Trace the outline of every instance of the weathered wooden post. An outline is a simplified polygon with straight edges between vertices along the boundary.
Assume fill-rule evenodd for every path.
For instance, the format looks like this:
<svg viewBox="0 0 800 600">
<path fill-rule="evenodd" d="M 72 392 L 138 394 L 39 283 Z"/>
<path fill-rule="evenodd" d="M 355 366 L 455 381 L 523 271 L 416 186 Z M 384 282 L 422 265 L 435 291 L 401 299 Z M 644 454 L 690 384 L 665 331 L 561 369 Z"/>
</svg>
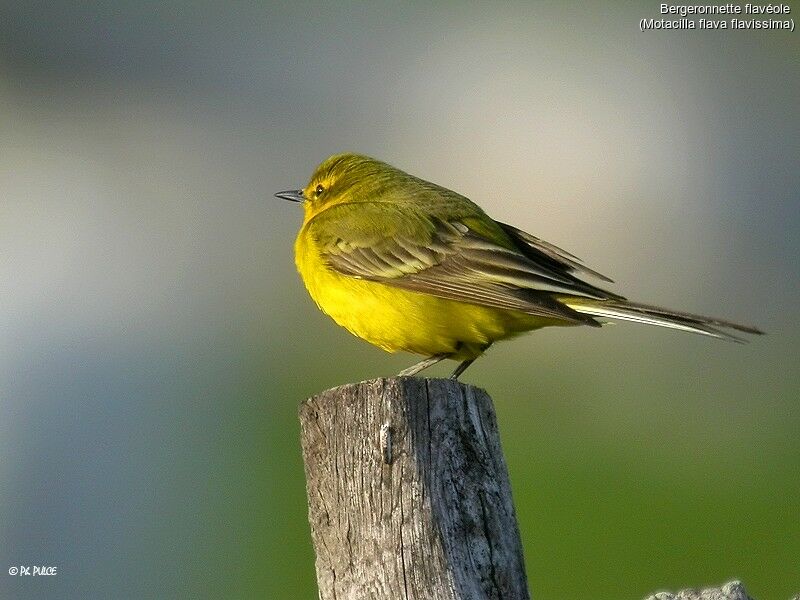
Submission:
<svg viewBox="0 0 800 600">
<path fill-rule="evenodd" d="M 300 416 L 311 529 L 315 551 L 320 600 L 412 599 L 417 600 L 476 600 L 485 599 L 523 600 L 529 597 L 520 538 L 491 398 L 482 390 L 451 380 L 398 377 L 345 385 L 324 392 L 301 403 Z"/>
</svg>

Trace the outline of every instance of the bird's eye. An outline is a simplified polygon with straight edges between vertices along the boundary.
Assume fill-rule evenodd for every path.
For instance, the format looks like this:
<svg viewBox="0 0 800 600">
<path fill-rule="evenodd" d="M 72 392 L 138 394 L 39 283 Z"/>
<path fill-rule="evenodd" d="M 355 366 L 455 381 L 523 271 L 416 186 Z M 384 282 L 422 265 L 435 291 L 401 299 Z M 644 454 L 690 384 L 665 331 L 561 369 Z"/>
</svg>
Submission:
<svg viewBox="0 0 800 600">
<path fill-rule="evenodd" d="M 325 190 L 324 186 L 322 184 L 318 184 L 315 190 L 315 191 L 316 196 L 319 196 L 323 194 Z"/>
</svg>

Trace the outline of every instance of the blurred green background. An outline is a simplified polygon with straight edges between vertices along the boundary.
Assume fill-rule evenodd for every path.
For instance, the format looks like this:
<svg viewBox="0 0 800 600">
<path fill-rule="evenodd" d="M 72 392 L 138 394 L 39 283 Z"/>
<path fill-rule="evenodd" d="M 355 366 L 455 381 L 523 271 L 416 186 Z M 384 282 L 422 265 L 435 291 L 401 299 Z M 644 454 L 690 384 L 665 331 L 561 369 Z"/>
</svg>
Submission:
<svg viewBox="0 0 800 600">
<path fill-rule="evenodd" d="M 417 357 L 387 355 L 348 335 L 315 309 L 293 269 L 292 241 L 302 218 L 298 207 L 272 198 L 273 192 L 303 185 L 318 161 L 345 149 L 370 154 L 476 199 L 491 215 L 574 251 L 635 299 L 757 324 L 770 333 L 745 346 L 630 324 L 598 330 L 548 330 L 496 346 L 463 377 L 489 391 L 495 401 L 516 501 L 533 595 L 538 600 L 637 599 L 659 589 L 742 580 L 758 600 L 783 599 L 800 590 L 800 266 L 800 47 L 798 34 L 770 31 L 638 31 L 640 17 L 658 17 L 658 3 L 403 3 L 296 4 L 128 1 L 109 3 L 0 3 L 0 569 L 0 598 L 313 598 L 316 594 L 296 413 L 299 400 L 332 385 L 396 373 Z M 57 565 L 57 577 L 10 577 L 8 566 Z"/>
</svg>

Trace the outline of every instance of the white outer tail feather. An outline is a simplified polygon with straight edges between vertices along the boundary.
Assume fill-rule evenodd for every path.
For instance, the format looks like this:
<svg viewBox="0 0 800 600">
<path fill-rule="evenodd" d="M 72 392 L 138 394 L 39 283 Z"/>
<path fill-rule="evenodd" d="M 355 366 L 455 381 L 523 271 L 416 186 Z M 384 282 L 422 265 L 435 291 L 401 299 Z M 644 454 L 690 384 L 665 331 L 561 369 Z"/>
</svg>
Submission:
<svg viewBox="0 0 800 600">
<path fill-rule="evenodd" d="M 718 328 L 731 328 L 750 333 L 763 333 L 757 329 L 709 317 L 671 311 L 657 307 L 632 303 L 613 301 L 607 301 L 575 297 L 568 297 L 561 300 L 567 306 L 578 312 L 600 318 L 607 318 L 647 324 L 683 331 L 695 333 L 711 337 L 744 343 L 745 340 Z"/>
</svg>

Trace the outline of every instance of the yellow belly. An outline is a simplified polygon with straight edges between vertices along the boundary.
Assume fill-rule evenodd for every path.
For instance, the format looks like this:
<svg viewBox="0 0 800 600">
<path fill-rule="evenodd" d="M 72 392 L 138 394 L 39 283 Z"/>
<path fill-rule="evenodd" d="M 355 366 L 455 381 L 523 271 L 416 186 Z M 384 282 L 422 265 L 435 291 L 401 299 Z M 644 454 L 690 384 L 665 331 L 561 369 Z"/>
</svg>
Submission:
<svg viewBox="0 0 800 600">
<path fill-rule="evenodd" d="M 300 235 L 295 245 L 297 268 L 309 293 L 321 310 L 353 334 L 389 352 L 405 351 L 422 355 L 451 354 L 453 358 L 464 360 L 477 357 L 492 342 L 540 327 L 565 323 L 556 320 L 533 316 L 517 311 L 492 308 L 445 299 L 422 293 L 404 290 L 381 283 L 357 279 L 337 273 L 326 265 L 314 247 Z"/>
</svg>

